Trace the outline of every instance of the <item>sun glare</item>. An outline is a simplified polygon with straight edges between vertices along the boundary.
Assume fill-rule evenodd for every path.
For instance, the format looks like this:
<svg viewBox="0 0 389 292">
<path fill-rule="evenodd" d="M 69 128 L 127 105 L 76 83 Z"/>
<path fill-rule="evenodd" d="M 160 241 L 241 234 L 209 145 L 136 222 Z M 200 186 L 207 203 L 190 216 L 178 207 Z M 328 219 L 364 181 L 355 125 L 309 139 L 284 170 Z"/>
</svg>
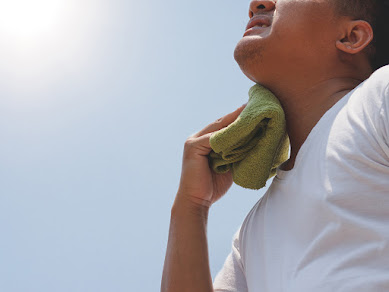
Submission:
<svg viewBox="0 0 389 292">
<path fill-rule="evenodd" d="M 103 45 L 97 45 L 101 40 L 105 18 L 109 20 L 109 9 L 104 9 L 105 5 L 102 0 L 0 0 L 0 90 L 9 90 L 9 92 L 25 92 L 29 93 L 47 88 L 65 80 L 65 76 L 73 76 L 86 75 L 95 61 L 100 53 L 99 49 Z"/>
<path fill-rule="evenodd" d="M 48 33 L 55 28 L 61 15 L 61 6 L 63 6 L 64 1 L 56 0 L 11 0 L 9 1 L 1 1 L 0 6 L 0 29 L 3 34 L 11 36 L 14 38 L 26 38 L 37 37 L 46 33 Z"/>
</svg>

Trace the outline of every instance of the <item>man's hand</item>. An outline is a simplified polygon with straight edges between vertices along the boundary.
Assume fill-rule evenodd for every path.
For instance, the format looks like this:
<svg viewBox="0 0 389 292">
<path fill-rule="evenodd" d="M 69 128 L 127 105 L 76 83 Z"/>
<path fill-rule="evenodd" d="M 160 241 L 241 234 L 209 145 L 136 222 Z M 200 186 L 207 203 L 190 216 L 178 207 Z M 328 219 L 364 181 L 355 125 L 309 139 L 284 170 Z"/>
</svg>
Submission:
<svg viewBox="0 0 389 292">
<path fill-rule="evenodd" d="M 228 191 L 232 184 L 232 175 L 231 171 L 224 174 L 217 174 L 209 167 L 208 154 L 212 151 L 209 140 L 213 133 L 227 126 L 237 118 L 246 105 L 243 105 L 233 112 L 217 120 L 209 125 L 199 132 L 189 137 L 185 143 L 183 157 L 182 170 L 180 184 L 175 203 L 179 201 L 184 201 L 195 206 L 204 207 L 208 208 Z"/>
<path fill-rule="evenodd" d="M 209 263 L 206 231 L 209 206 L 225 194 L 232 184 L 232 173 L 216 174 L 209 168 L 208 155 L 211 150 L 209 140 L 212 133 L 226 127 L 238 117 L 244 107 L 242 107 L 209 125 L 201 131 L 187 139 L 184 149 L 181 179 L 179 189 L 172 209 L 168 243 L 165 260 L 161 285 L 161 292 L 174 292 L 178 291 L 197 292 L 213 292 Z"/>
</svg>

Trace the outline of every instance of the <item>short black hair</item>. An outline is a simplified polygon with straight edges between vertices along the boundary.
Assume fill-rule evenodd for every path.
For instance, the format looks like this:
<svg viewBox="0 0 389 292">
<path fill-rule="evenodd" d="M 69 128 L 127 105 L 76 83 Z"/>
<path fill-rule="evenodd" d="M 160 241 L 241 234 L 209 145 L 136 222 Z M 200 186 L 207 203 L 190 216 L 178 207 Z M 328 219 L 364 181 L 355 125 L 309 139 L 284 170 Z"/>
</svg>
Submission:
<svg viewBox="0 0 389 292">
<path fill-rule="evenodd" d="M 375 70 L 381 67 L 389 64 L 389 0 L 331 0 L 335 8 L 335 10 L 339 15 L 348 16 L 355 20 L 364 20 L 370 23 L 373 29 L 374 37 L 370 45 L 366 48 L 372 69 Z"/>
</svg>

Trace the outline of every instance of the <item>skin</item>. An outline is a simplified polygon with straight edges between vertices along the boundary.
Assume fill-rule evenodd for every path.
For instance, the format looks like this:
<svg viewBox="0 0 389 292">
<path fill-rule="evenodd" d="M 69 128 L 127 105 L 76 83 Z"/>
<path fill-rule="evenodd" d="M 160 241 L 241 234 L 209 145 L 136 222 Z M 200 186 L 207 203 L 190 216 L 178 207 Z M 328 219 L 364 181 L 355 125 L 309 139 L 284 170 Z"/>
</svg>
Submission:
<svg viewBox="0 0 389 292">
<path fill-rule="evenodd" d="M 277 1 L 250 1 L 249 18 L 263 15 L 272 19 L 272 25 L 266 29 L 255 29 L 246 34 L 236 46 L 234 56 L 242 71 L 248 78 L 269 88 L 279 99 L 286 113 L 287 129 L 291 143 L 291 157 L 281 168 L 285 170 L 292 170 L 297 153 L 311 130 L 325 112 L 372 73 L 366 54 L 364 50 L 373 39 L 372 27 L 366 22 L 336 15 L 329 0 L 279 0 Z M 175 201 L 172 208 L 170 229 L 161 287 L 161 291 L 213 291 L 209 265 L 206 231 L 209 207 L 226 193 L 232 184 L 232 173 L 216 174 L 208 167 L 208 155 L 211 150 L 209 139 L 212 134 L 233 122 L 244 108 L 243 106 L 235 111 L 217 120 L 187 139 L 184 149 L 181 178 Z"/>
<path fill-rule="evenodd" d="M 340 99 L 364 80 L 369 77 L 372 72 L 367 56 L 363 51 L 373 38 L 373 32 L 370 24 L 364 21 L 354 21 L 347 17 L 339 17 L 336 13 L 328 0 L 278 0 L 277 2 L 271 1 L 251 1 L 249 16 L 267 15 L 273 19 L 272 25 L 264 32 L 253 33 L 242 38 L 236 47 L 234 55 L 236 60 L 244 74 L 253 81 L 261 84 L 270 89 L 279 99 L 285 111 L 287 124 L 287 129 L 291 142 L 291 158 L 283 167 L 284 171 L 293 168 L 295 159 L 300 148 L 311 130 L 325 112 L 330 108 Z"/>
</svg>

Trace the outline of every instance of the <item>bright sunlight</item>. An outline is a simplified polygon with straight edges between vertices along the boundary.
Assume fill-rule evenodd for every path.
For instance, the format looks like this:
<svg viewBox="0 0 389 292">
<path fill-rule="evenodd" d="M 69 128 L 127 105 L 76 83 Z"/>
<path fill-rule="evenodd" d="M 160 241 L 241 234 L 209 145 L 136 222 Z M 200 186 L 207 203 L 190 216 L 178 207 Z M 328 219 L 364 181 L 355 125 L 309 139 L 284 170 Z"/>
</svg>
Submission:
<svg viewBox="0 0 389 292">
<path fill-rule="evenodd" d="M 65 1 L 57 0 L 9 0 L 9 1 L 0 1 L 0 29 L 4 34 L 9 35 L 15 38 L 24 38 L 38 37 L 55 29 L 61 16 L 61 10 L 63 10 Z"/>
<path fill-rule="evenodd" d="M 51 86 L 70 79 L 69 77 L 85 76 L 89 70 L 94 71 L 92 62 L 98 60 L 98 48 L 103 47 L 99 45 L 102 28 L 105 24 L 103 14 L 107 18 L 108 13 L 104 8 L 103 0 L 0 0 L 0 86 L 10 91 L 14 101 L 16 92 L 21 92 L 28 95 L 33 92 L 45 90 Z"/>
</svg>

